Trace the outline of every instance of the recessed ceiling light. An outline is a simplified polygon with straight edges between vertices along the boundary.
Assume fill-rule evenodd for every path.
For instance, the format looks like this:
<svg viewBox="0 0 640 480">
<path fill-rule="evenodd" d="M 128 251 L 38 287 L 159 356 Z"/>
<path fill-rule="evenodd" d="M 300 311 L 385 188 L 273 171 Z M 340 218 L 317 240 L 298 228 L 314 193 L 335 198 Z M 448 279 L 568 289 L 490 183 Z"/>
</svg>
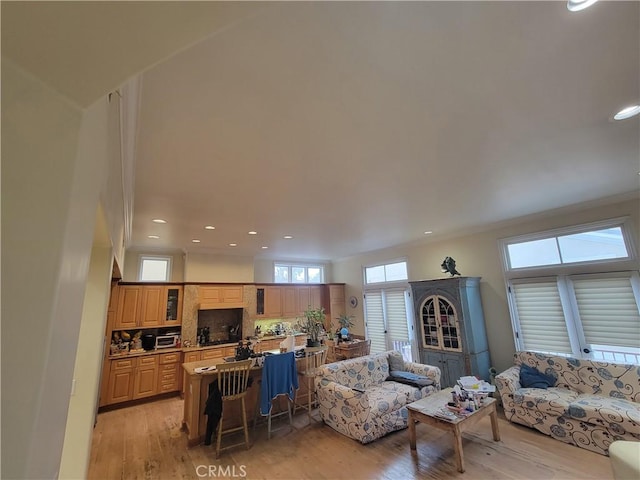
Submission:
<svg viewBox="0 0 640 480">
<path fill-rule="evenodd" d="M 235 247 L 238 245 L 235 243 L 230 243 L 229 246 L 231 247 Z"/>
<path fill-rule="evenodd" d="M 148 235 L 148 238 L 153 239 L 158 239 L 161 238 L 157 235 Z"/>
<path fill-rule="evenodd" d="M 567 5 L 567 9 L 573 12 L 579 11 L 587 8 L 597 2 L 597 0 L 568 0 Z"/>
<path fill-rule="evenodd" d="M 159 218 L 155 218 L 157 219 L 153 219 L 152 222 L 160 224 L 164 224 L 167 223 L 166 220 L 161 219 Z"/>
<path fill-rule="evenodd" d="M 204 228 L 207 230 L 214 230 L 215 228 L 215 227 L 210 225 L 206 225 Z"/>
<path fill-rule="evenodd" d="M 293 236 L 291 235 L 286 235 L 282 238 L 287 239 L 293 239 Z"/>
<path fill-rule="evenodd" d="M 261 249 L 267 249 L 270 247 L 266 246 L 262 246 Z"/>
<path fill-rule="evenodd" d="M 425 231 L 424 233 L 425 235 L 429 235 L 433 233 L 432 231 Z"/>
<path fill-rule="evenodd" d="M 633 105 L 628 107 L 627 107 L 615 114 L 613 118 L 616 120 L 622 120 L 630 118 L 640 113 L 640 105 Z"/>
<path fill-rule="evenodd" d="M 192 243 L 199 243 L 202 242 L 198 239 L 192 239 Z"/>
<path fill-rule="evenodd" d="M 257 235 L 257 232 L 255 231 L 249 231 L 248 234 L 251 235 Z"/>
</svg>

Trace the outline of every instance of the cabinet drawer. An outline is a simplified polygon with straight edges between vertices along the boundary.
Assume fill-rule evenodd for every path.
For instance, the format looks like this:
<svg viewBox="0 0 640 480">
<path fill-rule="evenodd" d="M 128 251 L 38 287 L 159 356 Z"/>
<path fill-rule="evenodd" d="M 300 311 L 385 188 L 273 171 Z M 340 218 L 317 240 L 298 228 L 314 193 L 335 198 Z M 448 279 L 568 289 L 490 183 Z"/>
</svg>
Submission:
<svg viewBox="0 0 640 480">
<path fill-rule="evenodd" d="M 151 355 L 147 356 L 143 356 L 138 358 L 138 365 L 139 367 L 146 366 L 154 366 L 158 364 L 158 360 L 157 355 Z"/>
<path fill-rule="evenodd" d="M 126 358 L 128 359 L 123 359 L 113 360 L 112 363 L 112 369 L 117 370 L 122 370 L 133 369 L 134 363 L 134 358 Z"/>
<path fill-rule="evenodd" d="M 174 353 L 159 354 L 160 360 L 159 359 L 160 364 L 166 364 L 179 363 L 181 354 L 180 352 L 172 352 Z"/>
<path fill-rule="evenodd" d="M 176 372 L 177 370 L 178 364 L 172 363 L 174 364 L 165 364 L 160 366 L 160 371 L 163 372 Z"/>
<path fill-rule="evenodd" d="M 219 348 L 214 349 L 206 350 L 205 350 L 201 352 L 201 359 L 204 360 L 215 359 L 224 357 L 224 350 Z"/>
<path fill-rule="evenodd" d="M 159 387 L 159 393 L 165 393 L 174 391 L 178 390 L 177 384 L 174 380 L 173 382 L 166 383 L 161 383 Z"/>
<path fill-rule="evenodd" d="M 186 352 L 184 355 L 184 363 L 188 363 L 195 362 L 201 360 L 201 357 L 200 352 L 196 351 L 197 352 Z"/>
<path fill-rule="evenodd" d="M 171 371 L 173 372 L 163 372 L 160 377 L 160 382 L 162 383 L 173 382 L 177 379 L 177 375 L 175 371 Z"/>
</svg>

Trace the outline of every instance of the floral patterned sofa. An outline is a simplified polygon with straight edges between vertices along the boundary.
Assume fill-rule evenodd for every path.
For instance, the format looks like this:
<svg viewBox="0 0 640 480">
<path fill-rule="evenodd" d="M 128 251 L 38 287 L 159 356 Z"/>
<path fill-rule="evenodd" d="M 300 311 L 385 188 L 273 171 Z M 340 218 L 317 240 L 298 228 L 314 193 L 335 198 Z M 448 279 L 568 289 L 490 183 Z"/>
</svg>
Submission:
<svg viewBox="0 0 640 480">
<path fill-rule="evenodd" d="M 315 381 L 320 413 L 324 422 L 340 433 L 366 444 L 393 431 L 406 428 L 408 424 L 408 414 L 406 405 L 440 390 L 440 368 L 411 362 L 404 362 L 400 353 L 395 351 L 388 351 L 324 365 L 319 371 Z M 400 365 L 407 372 L 430 378 L 433 384 L 419 388 L 402 383 L 387 380 L 390 373 L 390 362 L 395 370 L 400 370 Z"/>
<path fill-rule="evenodd" d="M 640 441 L 640 366 L 586 360 L 522 351 L 515 354 L 515 365 L 495 377 L 496 386 L 502 401 L 506 418 L 511 421 L 534 428 L 554 438 L 608 456 L 609 445 L 616 440 Z M 555 386 L 547 388 L 523 388 L 520 383 L 520 368 L 522 364 L 528 365 L 547 375 L 555 377 Z"/>
</svg>

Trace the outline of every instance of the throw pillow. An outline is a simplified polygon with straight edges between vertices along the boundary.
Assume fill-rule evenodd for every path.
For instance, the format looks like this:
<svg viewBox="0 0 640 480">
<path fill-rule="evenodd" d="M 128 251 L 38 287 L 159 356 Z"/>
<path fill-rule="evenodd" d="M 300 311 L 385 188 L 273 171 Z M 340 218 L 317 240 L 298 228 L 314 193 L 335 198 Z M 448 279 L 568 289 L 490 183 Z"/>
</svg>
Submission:
<svg viewBox="0 0 640 480">
<path fill-rule="evenodd" d="M 391 371 L 387 381 L 393 381 L 413 386 L 417 388 L 421 388 L 426 386 L 433 385 L 433 381 L 431 378 L 404 371 Z"/>
<path fill-rule="evenodd" d="M 520 367 L 520 383 L 523 388 L 537 388 L 546 389 L 555 385 L 557 380 L 554 376 L 545 374 L 533 367 L 522 364 Z"/>
<path fill-rule="evenodd" d="M 389 367 L 390 372 L 393 371 L 403 371 L 405 370 L 405 366 L 404 361 L 401 355 L 392 353 L 388 355 Z"/>
</svg>

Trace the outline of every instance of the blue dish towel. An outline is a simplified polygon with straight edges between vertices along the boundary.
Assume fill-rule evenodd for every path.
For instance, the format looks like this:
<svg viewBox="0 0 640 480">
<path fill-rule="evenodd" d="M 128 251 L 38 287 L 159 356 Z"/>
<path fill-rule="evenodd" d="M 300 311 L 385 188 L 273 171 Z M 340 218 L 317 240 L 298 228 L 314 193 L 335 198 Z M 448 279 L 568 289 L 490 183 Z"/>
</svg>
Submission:
<svg viewBox="0 0 640 480">
<path fill-rule="evenodd" d="M 260 406 L 261 415 L 268 415 L 271 408 L 271 403 L 272 399 L 281 394 L 287 394 L 292 401 L 295 391 L 298 387 L 298 379 L 294 352 L 288 352 L 286 353 L 270 355 L 265 357 L 262 375 Z"/>
</svg>

